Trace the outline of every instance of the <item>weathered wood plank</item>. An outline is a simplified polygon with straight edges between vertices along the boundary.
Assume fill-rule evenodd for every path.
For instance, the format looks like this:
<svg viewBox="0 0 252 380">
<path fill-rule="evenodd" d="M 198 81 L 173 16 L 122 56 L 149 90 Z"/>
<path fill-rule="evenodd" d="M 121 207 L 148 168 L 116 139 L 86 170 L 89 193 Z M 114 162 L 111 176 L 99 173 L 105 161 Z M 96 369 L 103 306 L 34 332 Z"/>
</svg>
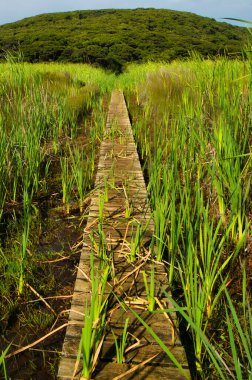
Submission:
<svg viewBox="0 0 252 380">
<path fill-rule="evenodd" d="M 153 380 L 161 379 L 170 380 L 185 380 L 186 378 L 177 368 L 169 367 L 169 370 L 166 366 L 152 365 L 144 365 L 144 366 L 128 375 L 124 376 L 122 380 L 146 380 L 144 379 Z M 106 363 L 99 372 L 95 374 L 95 379 L 98 380 L 109 380 L 107 379 L 113 380 L 116 376 L 121 375 L 131 368 L 133 368 L 128 365 L 123 365 L 115 363 Z M 189 378 L 190 374 L 188 369 L 184 369 Z"/>
<path fill-rule="evenodd" d="M 71 309 L 58 374 L 58 379 L 71 379 L 74 372 L 76 360 L 84 319 L 85 307 L 90 305 L 92 296 L 92 290 L 90 282 L 90 254 L 93 258 L 94 272 L 97 276 L 101 266 L 101 260 L 99 252 L 101 248 L 101 240 L 99 233 L 101 227 L 103 232 L 103 245 L 106 249 L 106 253 L 113 272 L 113 278 L 107 281 L 104 296 L 110 296 L 107 314 L 108 320 L 105 332 L 105 336 L 97 368 L 92 378 L 100 380 L 110 380 L 157 354 L 159 355 L 148 363 L 130 374 L 126 375 L 123 379 L 166 379 L 181 380 L 185 378 L 174 366 L 171 360 L 160 348 L 156 341 L 130 309 L 123 310 L 122 303 L 132 308 L 162 340 L 189 374 L 186 357 L 177 332 L 177 326 L 176 314 L 171 303 L 166 297 L 164 291 L 169 293 L 166 269 L 162 263 L 155 263 L 149 255 L 149 246 L 153 238 L 154 227 L 144 179 L 135 144 L 126 106 L 121 91 L 116 91 L 112 94 L 103 141 L 100 148 L 100 154 L 94 189 L 87 217 L 87 223 L 83 237 L 83 247 L 77 274 Z M 119 338 L 122 334 L 126 318 L 129 318 L 128 333 L 128 344 L 139 342 L 137 347 L 126 355 L 127 364 L 119 365 L 115 363 L 116 357 L 114 338 L 112 332 Z M 158 299 L 158 306 L 171 311 L 167 313 L 150 313 L 147 309 L 147 295 L 142 270 L 147 274 L 147 283 L 150 284 L 150 273 L 154 269 L 155 285 L 155 295 Z M 135 262 L 130 262 L 130 255 L 133 244 L 139 231 L 141 243 L 137 249 L 137 253 Z M 78 364 L 78 370 L 74 379 L 80 379 L 81 363 Z M 103 198 L 102 221 L 100 203 Z"/>
<path fill-rule="evenodd" d="M 152 364 L 169 367 L 176 367 L 172 361 L 166 353 L 161 349 L 159 345 L 154 343 L 155 344 L 150 344 L 142 345 L 133 349 L 124 355 L 125 361 L 133 364 L 137 364 L 141 363 L 146 360 L 151 358 L 156 355 L 159 355 L 151 361 Z M 114 342 L 110 341 L 105 341 L 102 347 L 102 350 L 100 354 L 100 359 L 106 362 L 115 361 L 116 355 L 116 350 Z M 183 367 L 187 368 L 188 366 L 186 355 L 180 346 L 168 346 L 169 351 L 171 352 Z"/>
</svg>

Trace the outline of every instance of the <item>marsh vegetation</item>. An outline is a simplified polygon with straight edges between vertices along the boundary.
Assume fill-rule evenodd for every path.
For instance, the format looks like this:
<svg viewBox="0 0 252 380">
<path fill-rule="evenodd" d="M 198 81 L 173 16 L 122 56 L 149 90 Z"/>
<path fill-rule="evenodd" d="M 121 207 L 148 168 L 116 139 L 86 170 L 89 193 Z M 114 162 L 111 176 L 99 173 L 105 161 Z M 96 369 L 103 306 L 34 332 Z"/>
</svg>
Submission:
<svg viewBox="0 0 252 380">
<path fill-rule="evenodd" d="M 74 261 L 79 255 L 72 249 L 41 249 L 41 238 L 50 240 L 50 234 L 55 227 L 55 220 L 64 220 L 65 226 L 76 225 L 77 232 L 92 189 L 98 151 L 106 118 L 106 105 L 112 88 L 119 87 L 124 90 L 131 118 L 134 134 L 145 175 L 155 228 L 152 258 L 165 263 L 172 295 L 170 300 L 181 319 L 188 346 L 193 379 L 252 379 L 252 324 L 251 307 L 252 249 L 251 226 L 252 201 L 251 194 L 251 123 L 252 119 L 251 100 L 252 94 L 250 61 L 221 59 L 205 60 L 193 55 L 187 62 L 176 61 L 171 64 L 132 65 L 119 77 L 88 66 L 78 65 L 40 64 L 33 65 L 10 61 L 1 65 L 0 88 L 1 115 L 0 120 L 0 139 L 1 179 L 0 185 L 1 261 L 0 265 L 1 285 L 1 364 L 5 378 L 13 365 L 6 356 L 31 342 L 30 335 L 40 337 L 58 324 L 63 305 L 58 307 L 45 299 L 49 296 L 70 294 L 57 280 L 51 263 L 69 256 Z M 93 278 L 95 290 L 93 302 L 85 314 L 85 325 L 95 350 L 84 339 L 80 345 L 93 356 L 99 344 L 94 336 L 103 336 L 106 300 L 100 299 L 98 289 L 104 283 Z M 146 284 L 147 308 L 152 313 L 155 309 L 153 273 L 149 272 L 150 286 L 147 282 L 147 275 L 143 271 L 142 275 Z M 115 337 L 118 361 L 123 362 L 127 336 L 127 321 L 122 339 Z M 101 252 L 105 282 L 109 274 L 106 264 L 106 243 L 101 238 L 101 245 L 96 247 Z M 142 242 L 133 241 L 128 261 L 134 261 Z M 104 200 L 100 199 L 100 234 L 102 238 L 102 213 Z M 30 308 L 36 290 L 40 307 Z M 56 364 L 52 363 L 49 377 L 55 378 Z M 88 361 L 86 377 L 92 372 L 93 364 Z M 91 318 L 101 321 L 94 331 Z M 31 377 L 38 370 L 34 364 Z M 45 355 L 46 349 L 41 348 L 41 355 Z M 25 322 L 27 333 L 22 330 Z M 102 318 L 96 315 L 102 310 Z M 46 269 L 41 265 L 47 261 Z"/>
</svg>

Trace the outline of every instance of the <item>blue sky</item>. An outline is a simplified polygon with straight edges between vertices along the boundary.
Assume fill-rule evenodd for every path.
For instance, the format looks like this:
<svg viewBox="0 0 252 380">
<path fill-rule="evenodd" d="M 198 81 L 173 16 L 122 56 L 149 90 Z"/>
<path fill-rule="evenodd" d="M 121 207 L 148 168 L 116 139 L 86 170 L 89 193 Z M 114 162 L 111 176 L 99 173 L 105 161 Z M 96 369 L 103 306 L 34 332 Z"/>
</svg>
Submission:
<svg viewBox="0 0 252 380">
<path fill-rule="evenodd" d="M 127 2 L 123 3 L 113 0 L 95 0 L 91 1 L 77 0 L 0 0 L 0 24 L 15 21 L 27 17 L 43 13 L 57 12 L 61 12 L 73 10 L 90 9 L 119 8 L 127 8 L 146 7 L 163 8 L 186 11 L 209 17 L 215 18 L 221 21 L 221 18 L 225 17 L 242 18 L 248 20 L 252 20 L 252 0 L 167 0 L 128 0 Z"/>
</svg>

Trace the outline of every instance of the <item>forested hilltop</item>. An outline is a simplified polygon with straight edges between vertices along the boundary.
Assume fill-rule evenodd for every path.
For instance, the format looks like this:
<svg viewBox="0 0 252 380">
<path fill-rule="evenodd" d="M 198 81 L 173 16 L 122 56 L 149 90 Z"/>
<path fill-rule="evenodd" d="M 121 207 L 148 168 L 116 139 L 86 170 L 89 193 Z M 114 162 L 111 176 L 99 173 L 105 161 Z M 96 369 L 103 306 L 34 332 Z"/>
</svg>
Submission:
<svg viewBox="0 0 252 380">
<path fill-rule="evenodd" d="M 80 11 L 44 14 L 24 19 L 20 21 L 0 26 L 0 54 L 2 58 L 6 51 L 21 50 L 25 60 L 33 62 L 45 61 L 85 62 L 98 64 L 104 67 L 120 72 L 125 65 L 130 62 L 143 62 L 149 60 L 163 60 L 167 61 L 177 58 L 186 57 L 191 50 L 197 51 L 205 56 L 210 56 L 227 53 L 233 56 L 240 53 L 246 40 L 246 29 L 218 22 L 213 19 L 199 16 L 191 13 L 159 9 L 112 10 Z"/>
</svg>

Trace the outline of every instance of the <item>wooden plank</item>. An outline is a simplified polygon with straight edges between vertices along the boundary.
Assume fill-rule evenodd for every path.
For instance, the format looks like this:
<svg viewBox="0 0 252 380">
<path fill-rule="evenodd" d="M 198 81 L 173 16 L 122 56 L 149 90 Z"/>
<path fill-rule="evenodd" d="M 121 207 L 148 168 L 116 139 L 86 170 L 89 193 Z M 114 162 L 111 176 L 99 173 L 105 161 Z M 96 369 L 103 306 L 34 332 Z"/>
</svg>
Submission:
<svg viewBox="0 0 252 380">
<path fill-rule="evenodd" d="M 60 380 L 68 380 L 72 379 L 75 380 L 79 380 L 81 375 L 81 368 L 82 368 L 81 364 L 77 367 L 76 376 L 72 378 L 73 374 L 74 374 L 74 370 L 76 362 L 76 357 L 75 359 L 66 357 L 63 356 L 61 359 L 59 368 L 58 373 L 57 379 Z"/>
<path fill-rule="evenodd" d="M 91 378 L 101 380 L 109 380 L 159 353 L 157 357 L 137 371 L 122 378 L 127 379 L 168 379 L 181 380 L 185 378 L 178 371 L 167 355 L 163 353 L 156 341 L 130 309 L 123 310 L 122 306 L 118 302 L 118 298 L 136 312 L 161 339 L 185 368 L 188 373 L 186 357 L 176 329 L 177 321 L 173 306 L 164 294 L 169 292 L 166 270 L 164 264 L 154 263 L 147 257 L 149 245 L 153 239 L 154 227 L 144 179 L 135 144 L 126 106 L 123 95 L 120 91 L 113 91 L 103 141 L 100 148 L 100 154 L 93 193 L 87 217 L 87 223 L 83 237 L 83 247 L 79 264 L 66 334 L 58 374 L 58 379 L 68 379 L 72 378 L 84 320 L 85 307 L 91 303 L 92 293 L 90 281 L 90 258 L 92 254 L 95 276 L 99 275 L 101 260 L 99 256 L 100 238 L 98 231 L 101 227 L 100 218 L 100 200 L 104 195 L 106 185 L 107 198 L 103 206 L 103 217 L 102 224 L 104 244 L 107 248 L 106 254 L 114 274 L 113 279 L 107 282 L 104 296 L 110 295 L 107 315 L 108 319 L 105 337 L 100 356 L 97 369 Z M 115 346 L 112 330 L 117 337 L 121 336 L 127 318 L 129 319 L 128 332 L 128 345 L 138 341 L 139 346 L 127 354 L 128 363 L 121 365 L 115 364 Z M 147 282 L 150 283 L 150 272 L 154 267 L 155 287 L 155 294 L 164 309 L 170 309 L 170 313 L 152 313 L 148 311 L 146 290 L 142 270 L 147 274 Z M 139 223 L 141 227 L 141 243 L 135 262 L 129 262 L 129 257 L 132 247 L 132 243 L 136 238 Z M 73 379 L 80 379 L 81 362 L 77 374 Z"/>
<path fill-rule="evenodd" d="M 125 361 L 134 364 L 138 364 L 158 354 L 159 355 L 150 362 L 153 364 L 169 367 L 175 367 L 174 363 L 171 360 L 167 354 L 161 349 L 159 345 L 154 343 L 155 344 L 144 344 L 137 347 L 128 352 L 125 356 Z M 100 359 L 107 362 L 112 361 L 116 362 L 116 352 L 115 343 L 112 341 L 105 341 L 102 347 L 102 350 L 100 355 Z M 168 346 L 169 351 L 173 354 L 180 364 L 186 368 L 188 367 L 187 359 L 184 350 L 179 346 Z"/>
<path fill-rule="evenodd" d="M 123 380 L 146 380 L 144 379 L 153 380 L 161 379 L 172 380 L 185 380 L 187 377 L 183 376 L 177 368 L 170 367 L 168 370 L 167 367 L 156 365 L 158 366 L 152 365 L 146 365 L 130 374 L 123 377 Z M 95 380 L 113 380 L 115 377 L 124 373 L 131 368 L 130 366 L 117 364 L 118 363 L 105 363 L 101 371 L 97 370 L 95 374 Z M 190 373 L 188 369 L 184 369 L 184 370 L 190 378 Z"/>
</svg>

